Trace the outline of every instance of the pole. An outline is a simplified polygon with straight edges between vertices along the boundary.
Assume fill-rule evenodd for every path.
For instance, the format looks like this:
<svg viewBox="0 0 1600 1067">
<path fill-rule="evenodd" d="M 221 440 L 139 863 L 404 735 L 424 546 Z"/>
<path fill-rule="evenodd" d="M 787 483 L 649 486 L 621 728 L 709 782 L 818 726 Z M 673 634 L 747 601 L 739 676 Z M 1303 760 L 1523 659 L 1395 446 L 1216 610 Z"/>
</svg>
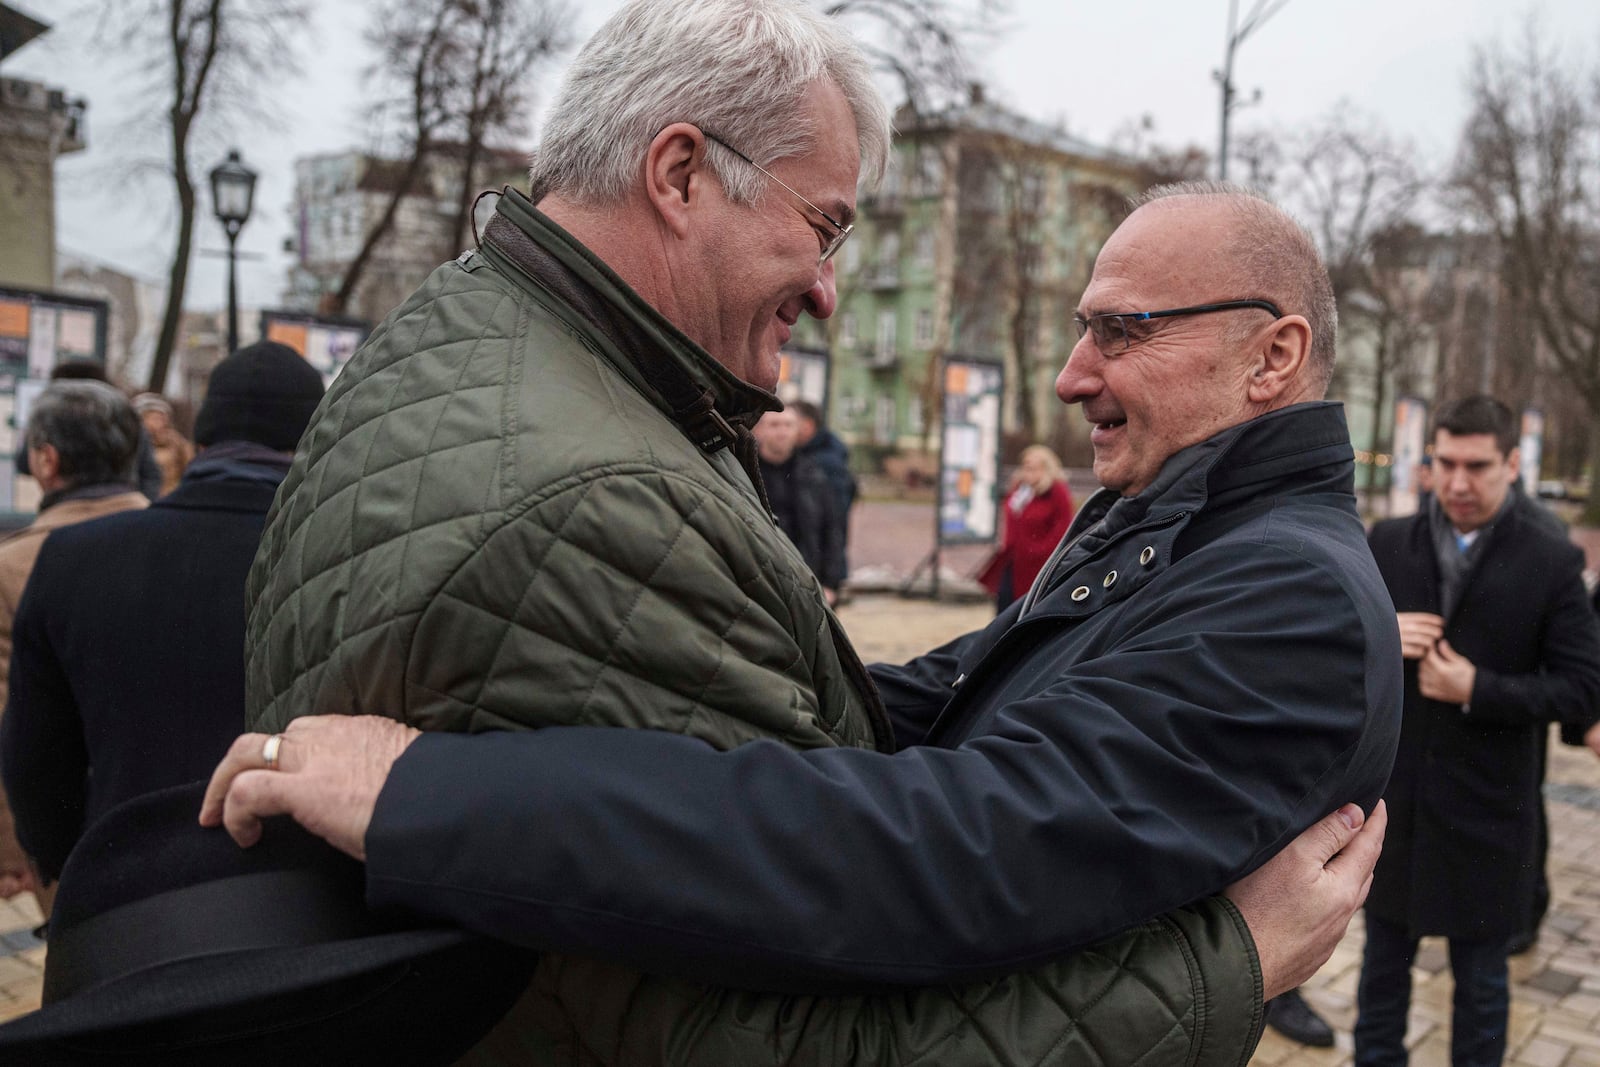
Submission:
<svg viewBox="0 0 1600 1067">
<path fill-rule="evenodd" d="M 1227 181 L 1229 125 L 1229 119 L 1233 104 L 1234 87 L 1232 78 L 1234 53 L 1239 40 L 1235 30 L 1237 19 L 1237 0 L 1230 0 L 1229 15 L 1224 64 L 1221 75 L 1220 134 L 1219 138 L 1218 169 L 1219 180 Z"/>
<path fill-rule="evenodd" d="M 227 346 L 224 353 L 225 357 L 237 351 L 239 345 L 236 275 L 237 256 L 236 251 L 236 241 L 240 227 L 230 224 L 227 228 L 229 249 L 228 260 L 228 307 Z"/>
</svg>

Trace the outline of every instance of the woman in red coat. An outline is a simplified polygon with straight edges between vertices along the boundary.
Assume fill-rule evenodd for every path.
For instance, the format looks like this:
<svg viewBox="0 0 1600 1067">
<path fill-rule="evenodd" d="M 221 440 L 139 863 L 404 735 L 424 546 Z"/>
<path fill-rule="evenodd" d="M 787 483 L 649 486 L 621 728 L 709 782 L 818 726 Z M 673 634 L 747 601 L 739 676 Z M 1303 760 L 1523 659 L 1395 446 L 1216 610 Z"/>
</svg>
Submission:
<svg viewBox="0 0 1600 1067">
<path fill-rule="evenodd" d="M 1033 445 L 1023 451 L 1015 486 L 1007 497 L 1002 510 L 1001 545 L 979 579 L 995 594 L 998 610 L 1002 610 L 1026 593 L 1071 523 L 1074 513 L 1073 503 L 1058 457 L 1044 445 Z"/>
</svg>

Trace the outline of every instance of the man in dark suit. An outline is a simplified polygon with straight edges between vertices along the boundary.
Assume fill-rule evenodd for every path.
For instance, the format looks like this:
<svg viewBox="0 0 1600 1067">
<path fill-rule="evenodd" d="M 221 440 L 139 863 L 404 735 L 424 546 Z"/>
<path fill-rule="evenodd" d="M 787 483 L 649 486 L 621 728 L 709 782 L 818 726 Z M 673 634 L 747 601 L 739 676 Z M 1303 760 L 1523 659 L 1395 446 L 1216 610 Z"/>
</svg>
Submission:
<svg viewBox="0 0 1600 1067">
<path fill-rule="evenodd" d="M 53 881 L 88 823 L 123 800 L 207 776 L 243 723 L 244 582 L 268 512 L 298 441 L 323 393 L 322 376 L 291 348 L 265 341 L 240 350 L 217 365 L 196 423 L 196 440 L 204 447 L 173 492 L 152 506 L 57 530 L 44 544 L 17 613 L 10 696 L 0 728 L 0 768 L 15 811 L 18 838 L 44 879 Z"/>
<path fill-rule="evenodd" d="M 1456 1066 L 1500 1064 L 1505 1054 L 1508 1005 L 1507 942 L 1531 907 L 1535 884 L 1541 754 L 1549 721 L 1562 721 L 1564 741 L 1600 745 L 1600 633 L 1581 580 L 1583 553 L 1529 513 L 1536 505 L 1511 488 L 1518 474 L 1517 425 L 1510 408 L 1487 396 L 1474 396 L 1442 406 L 1434 423 L 1434 501 L 1425 512 L 1376 525 L 1369 544 L 1396 606 L 1405 666 L 1406 693 L 1399 750 L 1388 793 L 1392 824 L 1366 907 L 1367 937 L 1359 994 L 1354 1056 L 1357 1065 L 1404 1064 L 1411 961 L 1421 936 L 1447 936 L 1455 983 L 1451 1056 Z"/>
</svg>

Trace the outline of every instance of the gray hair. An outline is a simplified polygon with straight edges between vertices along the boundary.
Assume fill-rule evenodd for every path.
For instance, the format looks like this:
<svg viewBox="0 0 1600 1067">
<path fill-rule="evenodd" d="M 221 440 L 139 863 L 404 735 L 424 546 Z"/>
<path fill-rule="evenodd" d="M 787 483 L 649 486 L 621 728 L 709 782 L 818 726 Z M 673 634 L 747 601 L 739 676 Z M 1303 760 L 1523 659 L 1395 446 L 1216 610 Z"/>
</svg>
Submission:
<svg viewBox="0 0 1600 1067">
<path fill-rule="evenodd" d="M 890 113 L 873 82 L 871 68 L 858 46 L 834 21 L 799 0 L 633 0 L 602 27 L 576 57 L 553 104 L 530 175 L 533 201 L 555 192 L 589 204 L 615 203 L 627 194 L 649 143 L 665 126 L 686 121 L 718 136 L 761 165 L 811 150 L 820 131 L 808 127 L 800 115 L 803 98 L 816 81 L 831 81 L 843 94 L 855 118 L 862 172 L 874 186 L 884 173 L 890 148 Z M 732 202 L 753 203 L 765 189 L 766 179 L 721 146 L 707 141 L 707 160 Z"/>
<path fill-rule="evenodd" d="M 59 475 L 70 488 L 121 482 L 132 486 L 141 425 L 128 398 L 107 383 L 91 380 L 63 380 L 52 383 L 33 401 L 24 438 L 29 448 L 54 447 L 59 457 Z"/>
<path fill-rule="evenodd" d="M 1286 314 L 1303 314 L 1311 329 L 1310 365 L 1324 392 L 1334 370 L 1338 322 L 1337 307 L 1329 274 L 1313 237 L 1303 225 L 1257 190 L 1227 182 L 1189 181 L 1157 186 L 1129 200 L 1133 208 L 1170 198 L 1191 197 L 1224 201 L 1233 209 L 1236 223 L 1232 239 L 1225 252 L 1230 262 L 1220 267 L 1237 284 L 1246 287 L 1229 298 L 1261 297 L 1274 301 Z M 1248 333 L 1248 325 L 1238 326 L 1240 334 Z"/>
</svg>

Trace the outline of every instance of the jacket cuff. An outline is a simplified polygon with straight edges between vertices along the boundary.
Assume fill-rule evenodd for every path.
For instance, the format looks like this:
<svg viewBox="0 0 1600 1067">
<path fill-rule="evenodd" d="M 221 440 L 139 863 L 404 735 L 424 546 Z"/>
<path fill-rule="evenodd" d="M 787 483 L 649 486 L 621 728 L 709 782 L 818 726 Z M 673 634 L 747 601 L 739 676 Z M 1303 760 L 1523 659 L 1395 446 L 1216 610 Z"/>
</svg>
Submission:
<svg viewBox="0 0 1600 1067">
<path fill-rule="evenodd" d="M 1265 1020 L 1262 977 L 1258 954 L 1244 918 L 1232 902 L 1218 894 L 1161 917 L 1160 922 L 1170 924 L 1188 949 L 1195 974 L 1197 1033 L 1193 1063 L 1247 1065 L 1261 1037 Z M 1249 1005 L 1249 1011 L 1239 1011 L 1240 1005 Z M 1241 958 L 1249 965 L 1240 967 Z"/>
</svg>

